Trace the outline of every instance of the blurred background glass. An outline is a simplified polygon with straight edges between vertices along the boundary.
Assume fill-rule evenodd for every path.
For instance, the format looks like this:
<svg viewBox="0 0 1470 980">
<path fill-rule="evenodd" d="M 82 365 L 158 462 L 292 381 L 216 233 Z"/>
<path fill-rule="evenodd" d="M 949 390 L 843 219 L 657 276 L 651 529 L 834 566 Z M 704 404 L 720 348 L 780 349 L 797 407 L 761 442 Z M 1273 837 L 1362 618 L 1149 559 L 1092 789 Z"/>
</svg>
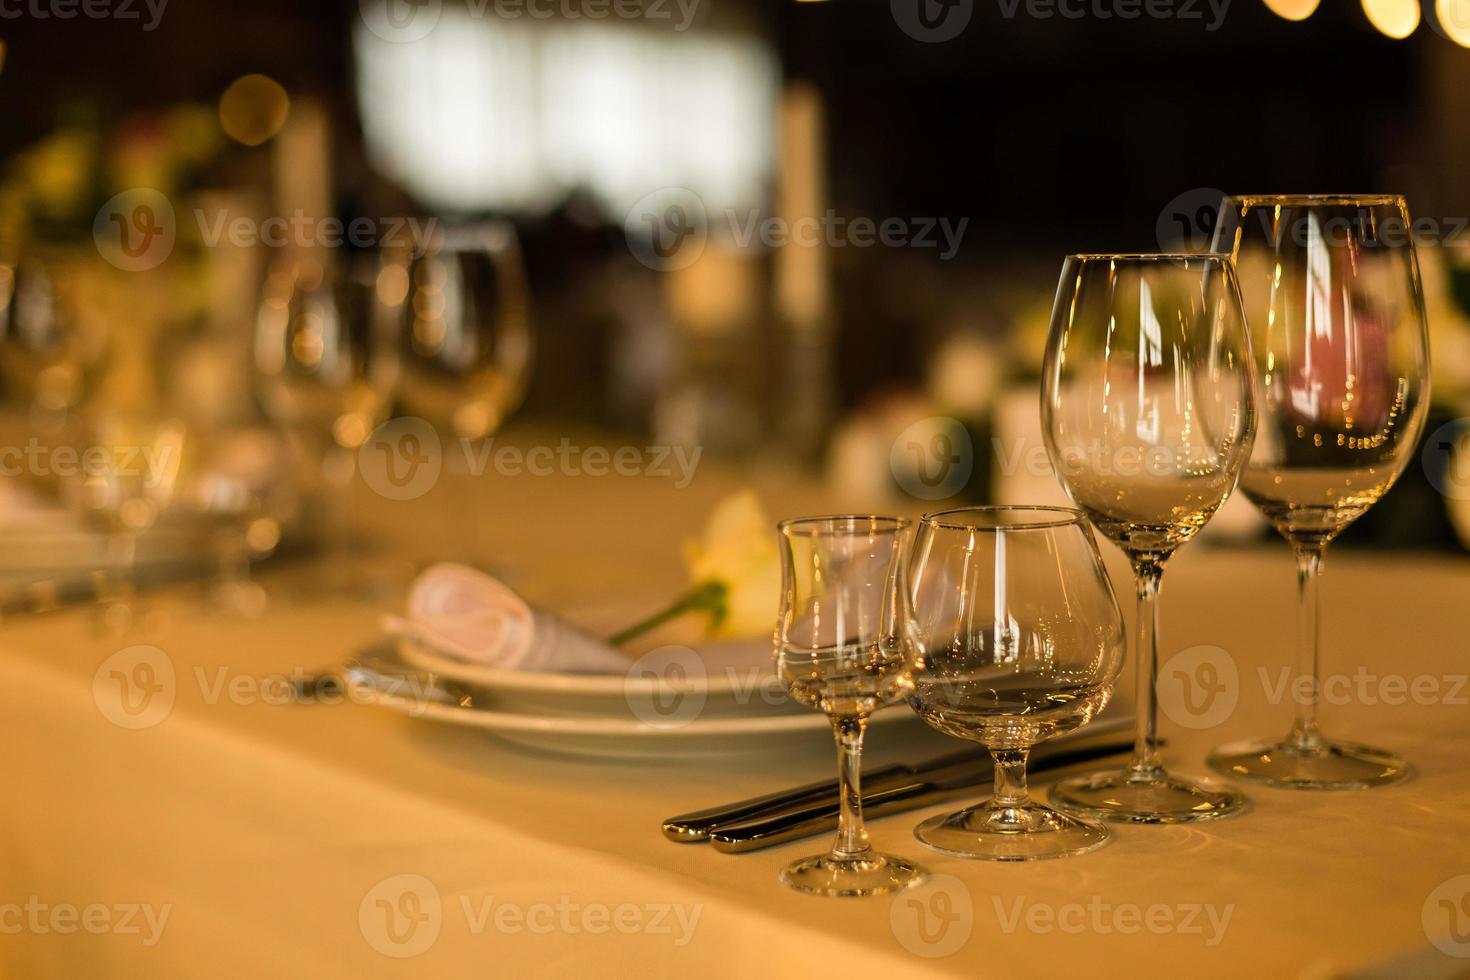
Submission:
<svg viewBox="0 0 1470 980">
<path fill-rule="evenodd" d="M 0 21 L 0 105 L 0 403 L 13 437 L 75 441 L 61 431 L 89 399 L 115 405 L 142 390 L 211 446 L 288 428 L 282 402 L 254 377 L 261 303 L 317 294 L 302 269 L 368 287 L 357 330 L 386 331 L 384 374 L 358 378 L 369 406 L 335 407 L 329 443 L 343 464 L 386 417 L 420 415 L 451 439 L 489 439 L 510 426 L 700 447 L 714 459 L 796 461 L 827 482 L 840 505 L 867 510 L 899 503 L 1060 502 L 1042 447 L 1034 400 L 1059 255 L 1077 252 L 1208 248 L 1222 191 L 1384 191 L 1405 194 L 1415 215 L 1434 350 L 1432 432 L 1453 423 L 1444 460 L 1412 471 L 1343 541 L 1457 548 L 1455 501 L 1433 491 L 1434 480 L 1470 458 L 1463 417 L 1470 363 L 1470 16 L 1461 2 L 1237 0 L 1130 17 L 1080 4 L 1049 13 L 1037 5 L 693 0 L 621 5 L 470 2 L 196 3 L 119 18 L 21 16 Z M 1260 517 L 1232 500 L 1206 536 L 1264 536 Z M 300 493 L 275 492 L 271 519 L 285 529 L 312 511 L 309 467 Z M 279 472 L 273 443 L 255 471 Z"/>
</svg>

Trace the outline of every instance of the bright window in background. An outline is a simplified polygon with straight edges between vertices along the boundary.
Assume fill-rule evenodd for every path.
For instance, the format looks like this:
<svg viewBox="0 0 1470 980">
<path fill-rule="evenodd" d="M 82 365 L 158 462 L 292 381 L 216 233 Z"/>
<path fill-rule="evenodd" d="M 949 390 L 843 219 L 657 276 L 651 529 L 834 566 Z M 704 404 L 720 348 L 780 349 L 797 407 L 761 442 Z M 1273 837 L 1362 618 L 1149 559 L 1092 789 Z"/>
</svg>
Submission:
<svg viewBox="0 0 1470 980">
<path fill-rule="evenodd" d="M 555 205 L 571 188 L 583 187 L 597 193 L 617 221 L 642 197 L 664 186 L 681 186 L 697 192 L 711 212 L 760 205 L 766 197 L 772 159 L 779 69 L 768 47 L 750 35 L 682 32 L 619 23 L 510 20 L 445 9 L 441 22 L 424 38 L 407 44 L 387 41 L 359 26 L 355 40 L 359 66 L 358 91 L 368 147 L 376 165 L 426 202 L 447 210 L 541 210 Z"/>
</svg>

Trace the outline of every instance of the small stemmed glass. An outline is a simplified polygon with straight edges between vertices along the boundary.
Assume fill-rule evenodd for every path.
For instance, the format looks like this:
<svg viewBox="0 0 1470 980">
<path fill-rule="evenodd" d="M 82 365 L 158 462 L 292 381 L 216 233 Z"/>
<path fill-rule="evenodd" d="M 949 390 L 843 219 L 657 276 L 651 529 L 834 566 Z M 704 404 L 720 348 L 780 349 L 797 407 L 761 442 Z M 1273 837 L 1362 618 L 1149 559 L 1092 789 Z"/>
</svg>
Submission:
<svg viewBox="0 0 1470 980">
<path fill-rule="evenodd" d="M 1093 254 L 1066 258 L 1051 323 L 1043 375 L 1042 422 L 1049 456 L 1068 493 L 1098 529 L 1128 555 L 1137 581 L 1137 736 L 1134 756 L 1127 770 L 1065 780 L 1053 787 L 1050 800 L 1068 811 L 1102 819 L 1151 823 L 1195 821 L 1222 817 L 1243 809 L 1245 798 L 1233 790 L 1180 779 L 1165 772 L 1158 750 L 1156 697 L 1158 596 L 1165 562 L 1201 530 L 1230 494 L 1250 453 L 1254 427 L 1251 354 L 1235 273 L 1227 255 Z"/>
<path fill-rule="evenodd" d="M 782 870 L 781 881 L 801 892 L 830 896 L 871 896 L 911 886 L 922 879 L 923 872 L 906 859 L 874 851 L 863 824 L 859 773 L 863 738 L 870 715 L 878 708 L 910 694 L 918 651 L 906 578 L 906 534 L 911 522 L 899 518 L 862 515 L 806 518 L 778 524 L 783 562 L 782 600 L 775 638 L 776 669 L 796 700 L 828 714 L 837 743 L 841 806 L 838 831 L 829 853 L 801 859 Z"/>
<path fill-rule="evenodd" d="M 1241 482 L 1244 492 L 1264 513 L 1295 552 L 1299 590 L 1297 680 L 1310 679 L 1293 728 L 1285 738 L 1253 740 L 1219 747 L 1208 760 L 1217 771 L 1279 786 L 1320 789 L 1366 788 L 1396 781 L 1411 772 L 1407 761 L 1381 749 L 1323 737 L 1316 718 L 1321 682 L 1318 581 L 1326 545 L 1384 495 L 1413 460 L 1429 407 L 1428 331 L 1411 219 L 1404 198 L 1394 195 L 1352 196 L 1303 195 L 1231 197 L 1222 209 L 1215 244 L 1235 257 L 1254 334 L 1260 431 Z"/>
<path fill-rule="evenodd" d="M 925 515 L 919 526 L 912 572 L 914 605 L 923 652 L 910 702 L 926 723 L 947 734 L 983 743 L 995 758 L 994 796 L 983 804 L 924 821 L 914 834 L 927 847 L 954 856 L 1010 861 L 1057 857 L 1090 851 L 1109 840 L 1107 828 L 1072 817 L 1029 799 L 1026 776 L 1027 757 L 1034 744 L 1086 725 L 1107 705 L 1125 648 L 1122 616 L 1083 513 L 1063 507 L 972 507 Z"/>
</svg>

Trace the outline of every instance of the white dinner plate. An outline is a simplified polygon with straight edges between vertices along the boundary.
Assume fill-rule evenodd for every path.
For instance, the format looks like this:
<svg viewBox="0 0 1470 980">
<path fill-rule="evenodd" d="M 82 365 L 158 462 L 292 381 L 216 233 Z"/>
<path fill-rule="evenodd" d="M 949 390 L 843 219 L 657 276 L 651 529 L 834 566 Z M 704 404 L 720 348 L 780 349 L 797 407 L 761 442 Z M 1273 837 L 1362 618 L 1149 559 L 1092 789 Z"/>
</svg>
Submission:
<svg viewBox="0 0 1470 980">
<path fill-rule="evenodd" d="M 385 707 L 411 717 L 486 731 L 517 744 L 560 753 L 607 758 L 644 759 L 654 758 L 675 759 L 712 755 L 778 751 L 796 744 L 821 745 L 831 741 L 830 724 L 820 713 L 784 714 L 760 713 L 737 717 L 711 717 L 696 709 L 697 699 L 665 704 L 663 716 L 631 717 L 604 717 L 530 714 L 488 708 L 473 702 L 477 695 L 471 690 L 462 703 L 454 703 L 432 677 L 410 671 L 394 677 L 392 685 L 349 669 L 347 679 L 356 700 Z M 884 728 L 925 727 L 915 714 L 902 704 L 879 710 L 870 723 Z"/>
<path fill-rule="evenodd" d="M 668 645 L 631 658 L 626 674 L 572 674 L 500 669 L 472 664 L 444 655 L 417 641 L 400 637 L 395 642 L 399 656 L 412 667 L 476 688 L 485 706 L 514 713 L 624 718 L 661 711 L 665 705 L 686 698 L 699 699 L 701 716 L 716 717 L 809 713 L 793 701 L 773 670 L 770 639 L 764 638 L 712 642 L 691 646 Z"/>
</svg>

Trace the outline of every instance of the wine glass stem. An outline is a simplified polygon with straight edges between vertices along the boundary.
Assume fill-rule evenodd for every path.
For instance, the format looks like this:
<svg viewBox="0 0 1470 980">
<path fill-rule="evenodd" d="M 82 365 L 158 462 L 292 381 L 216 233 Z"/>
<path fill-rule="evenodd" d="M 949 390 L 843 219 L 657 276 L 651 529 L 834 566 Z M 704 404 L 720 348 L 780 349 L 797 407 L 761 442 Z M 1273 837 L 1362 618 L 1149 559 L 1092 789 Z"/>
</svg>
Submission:
<svg viewBox="0 0 1470 980">
<path fill-rule="evenodd" d="M 1295 545 L 1298 585 L 1298 636 L 1296 696 L 1298 706 L 1297 717 L 1287 743 L 1300 751 L 1317 751 L 1322 745 L 1316 719 L 1321 676 L 1319 625 L 1319 584 L 1324 546 L 1316 543 Z M 1302 679 L 1310 678 L 1309 687 Z"/>
<path fill-rule="evenodd" d="M 1137 602 L 1135 655 L 1136 669 L 1136 733 L 1134 754 L 1130 766 L 1130 779 L 1155 780 L 1162 772 L 1158 747 L 1156 681 L 1158 653 L 1158 598 L 1163 571 L 1162 563 L 1156 560 L 1139 560 L 1134 563 Z"/>
<path fill-rule="evenodd" d="M 1021 822 L 1020 812 L 1030 804 L 1029 792 L 1027 782 L 1027 764 L 1029 749 L 992 750 L 995 763 L 994 792 L 994 802 L 1007 822 Z"/>
<path fill-rule="evenodd" d="M 862 744 L 868 720 L 863 715 L 832 716 L 831 722 L 837 746 L 839 767 L 840 803 L 839 826 L 830 857 L 835 860 L 850 861 L 864 858 L 870 854 L 871 847 L 863 822 L 861 802 L 860 773 Z"/>
</svg>

